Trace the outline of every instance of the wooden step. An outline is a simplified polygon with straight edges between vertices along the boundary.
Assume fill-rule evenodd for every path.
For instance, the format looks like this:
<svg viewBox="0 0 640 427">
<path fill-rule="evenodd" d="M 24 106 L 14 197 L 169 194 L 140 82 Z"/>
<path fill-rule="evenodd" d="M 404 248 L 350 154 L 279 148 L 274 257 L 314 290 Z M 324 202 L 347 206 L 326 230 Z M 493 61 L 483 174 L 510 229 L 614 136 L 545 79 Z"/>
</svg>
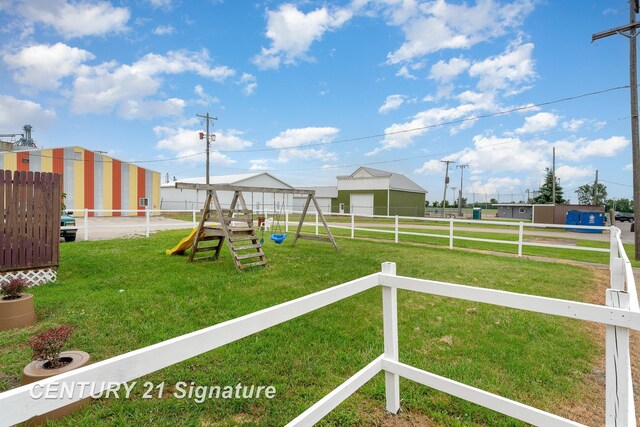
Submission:
<svg viewBox="0 0 640 427">
<path fill-rule="evenodd" d="M 217 246 L 206 246 L 204 247 L 198 247 L 196 250 L 196 252 L 200 252 L 211 251 L 215 250 L 219 247 Z"/>
<path fill-rule="evenodd" d="M 234 232 L 243 232 L 254 231 L 253 227 L 229 227 L 229 231 L 233 233 Z"/>
<path fill-rule="evenodd" d="M 251 249 L 257 249 L 262 247 L 262 245 L 258 243 L 259 244 L 251 244 L 253 245 L 235 247 L 233 248 L 235 251 L 239 251 Z"/>
<path fill-rule="evenodd" d="M 241 236 L 234 236 L 230 237 L 229 241 L 233 243 L 236 242 L 241 241 L 258 240 L 258 237 L 254 235 L 243 235 L 245 236 L 239 235 Z"/>
<path fill-rule="evenodd" d="M 263 260 L 261 261 L 243 264 L 239 264 L 239 268 L 243 269 L 245 268 L 257 266 L 263 266 L 268 264 L 267 260 Z"/>
<path fill-rule="evenodd" d="M 260 257 L 264 257 L 264 253 L 260 252 L 256 252 L 254 253 L 239 255 L 235 255 L 235 257 L 237 260 L 241 260 L 246 259 Z"/>
</svg>

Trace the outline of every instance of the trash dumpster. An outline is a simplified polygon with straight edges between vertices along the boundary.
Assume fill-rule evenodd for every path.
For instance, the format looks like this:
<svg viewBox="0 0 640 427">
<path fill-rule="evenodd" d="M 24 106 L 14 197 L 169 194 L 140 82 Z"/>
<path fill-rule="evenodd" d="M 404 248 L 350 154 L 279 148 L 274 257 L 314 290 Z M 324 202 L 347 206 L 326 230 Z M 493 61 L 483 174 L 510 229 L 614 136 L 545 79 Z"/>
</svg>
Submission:
<svg viewBox="0 0 640 427">
<path fill-rule="evenodd" d="M 565 217 L 565 224 L 570 225 L 576 225 L 578 224 L 580 220 L 580 216 L 581 212 L 576 210 L 571 210 L 566 212 Z M 566 228 L 566 231 L 572 231 L 577 232 L 581 231 L 581 230 L 574 228 Z"/>
<path fill-rule="evenodd" d="M 474 208 L 473 209 L 473 219 L 476 220 L 481 220 L 482 214 L 481 215 L 482 209 L 478 207 Z"/>
<path fill-rule="evenodd" d="M 590 226 L 603 226 L 604 222 L 605 216 L 603 212 L 581 212 L 579 221 L 577 225 Z M 602 230 L 598 229 L 581 229 L 577 231 L 588 233 L 602 233 Z"/>
</svg>

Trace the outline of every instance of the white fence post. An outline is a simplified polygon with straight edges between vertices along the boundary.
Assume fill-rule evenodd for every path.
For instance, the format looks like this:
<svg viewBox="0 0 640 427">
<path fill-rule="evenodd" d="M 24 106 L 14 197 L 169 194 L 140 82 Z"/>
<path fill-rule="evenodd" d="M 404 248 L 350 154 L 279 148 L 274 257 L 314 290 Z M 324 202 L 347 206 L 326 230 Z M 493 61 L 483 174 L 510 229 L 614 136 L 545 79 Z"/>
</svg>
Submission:
<svg viewBox="0 0 640 427">
<path fill-rule="evenodd" d="M 636 426 L 635 412 L 633 396 L 629 350 L 629 329 L 616 326 L 606 325 L 606 427 Z M 629 294 L 623 291 L 611 289 L 606 290 L 606 305 L 611 307 L 629 309 Z"/>
<path fill-rule="evenodd" d="M 397 303 L 397 289 L 393 287 L 382 286 L 383 306 L 384 353 L 385 358 L 390 360 L 397 361 L 399 357 L 398 336 Z M 399 376 L 390 372 L 385 372 L 386 411 L 395 414 L 399 411 L 400 407 Z M 382 274 L 396 276 L 396 264 L 392 262 L 384 262 L 382 265 Z"/>
<path fill-rule="evenodd" d="M 88 215 L 88 211 L 86 208 L 84 211 L 84 220 L 83 224 L 84 232 L 84 241 L 88 241 L 89 235 Z"/>
<path fill-rule="evenodd" d="M 318 214 L 316 211 L 315 216 L 315 233 L 317 237 L 319 234 L 319 227 L 318 218 Z"/>
<path fill-rule="evenodd" d="M 289 214 L 288 210 L 285 210 L 285 232 L 288 232 L 289 230 Z"/>
<path fill-rule="evenodd" d="M 196 210 L 197 209 L 193 208 L 192 213 L 192 221 L 194 229 L 197 225 L 198 225 L 196 221 Z"/>
<path fill-rule="evenodd" d="M 523 242 L 523 222 L 521 221 L 519 225 L 519 230 L 518 249 L 518 256 L 520 257 L 522 256 Z"/>
<path fill-rule="evenodd" d="M 453 218 L 450 218 L 449 223 L 450 221 L 449 228 L 449 248 L 452 249 L 453 249 L 454 231 L 454 227 Z"/>
<path fill-rule="evenodd" d="M 150 233 L 150 211 L 148 207 L 149 206 L 145 207 L 145 234 L 147 238 L 149 237 Z"/>
<path fill-rule="evenodd" d="M 399 224 L 398 215 L 396 215 L 395 218 L 395 243 L 398 243 L 399 241 Z"/>
<path fill-rule="evenodd" d="M 351 238 L 353 239 L 355 236 L 355 217 L 354 213 L 351 213 Z"/>
</svg>

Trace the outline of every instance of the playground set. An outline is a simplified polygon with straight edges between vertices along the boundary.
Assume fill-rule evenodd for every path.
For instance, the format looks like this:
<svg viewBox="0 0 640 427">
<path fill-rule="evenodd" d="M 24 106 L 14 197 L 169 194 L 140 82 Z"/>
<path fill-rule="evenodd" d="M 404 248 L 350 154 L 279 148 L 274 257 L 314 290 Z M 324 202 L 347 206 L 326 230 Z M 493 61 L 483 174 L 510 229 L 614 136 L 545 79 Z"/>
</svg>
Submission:
<svg viewBox="0 0 640 427">
<path fill-rule="evenodd" d="M 331 242 L 337 251 L 338 247 L 316 199 L 314 190 L 302 189 L 284 189 L 240 186 L 221 184 L 195 184 L 179 182 L 175 184 L 177 189 L 191 189 L 207 191 L 207 195 L 198 226 L 172 249 L 166 251 L 167 255 L 182 254 L 189 249 L 189 262 L 196 260 L 214 260 L 219 257 L 224 241 L 226 240 L 236 268 L 240 270 L 251 267 L 268 265 L 263 249 L 265 224 L 257 224 L 263 235 L 259 238 L 254 227 L 253 211 L 248 209 L 242 192 L 256 193 L 293 194 L 308 195 L 292 242 L 293 247 L 298 239 L 316 240 Z M 301 233 L 306 214 L 311 203 L 313 203 L 327 233 L 327 237 L 310 236 Z M 277 244 L 282 244 L 288 236 L 282 232 L 280 221 L 284 213 L 284 202 L 275 213 L 275 223 L 271 239 Z M 225 191 L 234 192 L 229 208 L 223 210 L 218 196 L 217 191 Z M 195 256 L 203 252 L 214 252 L 209 256 Z"/>
</svg>

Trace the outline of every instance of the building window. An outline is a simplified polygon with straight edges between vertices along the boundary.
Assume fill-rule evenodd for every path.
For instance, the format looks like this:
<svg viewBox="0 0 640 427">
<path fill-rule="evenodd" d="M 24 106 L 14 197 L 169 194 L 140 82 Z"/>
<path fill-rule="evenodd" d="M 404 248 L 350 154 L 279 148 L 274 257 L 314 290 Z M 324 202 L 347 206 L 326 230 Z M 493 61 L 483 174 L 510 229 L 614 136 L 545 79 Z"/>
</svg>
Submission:
<svg viewBox="0 0 640 427">
<path fill-rule="evenodd" d="M 519 212 L 522 213 L 527 213 L 527 209 L 522 207 L 520 209 L 519 207 Z"/>
</svg>

